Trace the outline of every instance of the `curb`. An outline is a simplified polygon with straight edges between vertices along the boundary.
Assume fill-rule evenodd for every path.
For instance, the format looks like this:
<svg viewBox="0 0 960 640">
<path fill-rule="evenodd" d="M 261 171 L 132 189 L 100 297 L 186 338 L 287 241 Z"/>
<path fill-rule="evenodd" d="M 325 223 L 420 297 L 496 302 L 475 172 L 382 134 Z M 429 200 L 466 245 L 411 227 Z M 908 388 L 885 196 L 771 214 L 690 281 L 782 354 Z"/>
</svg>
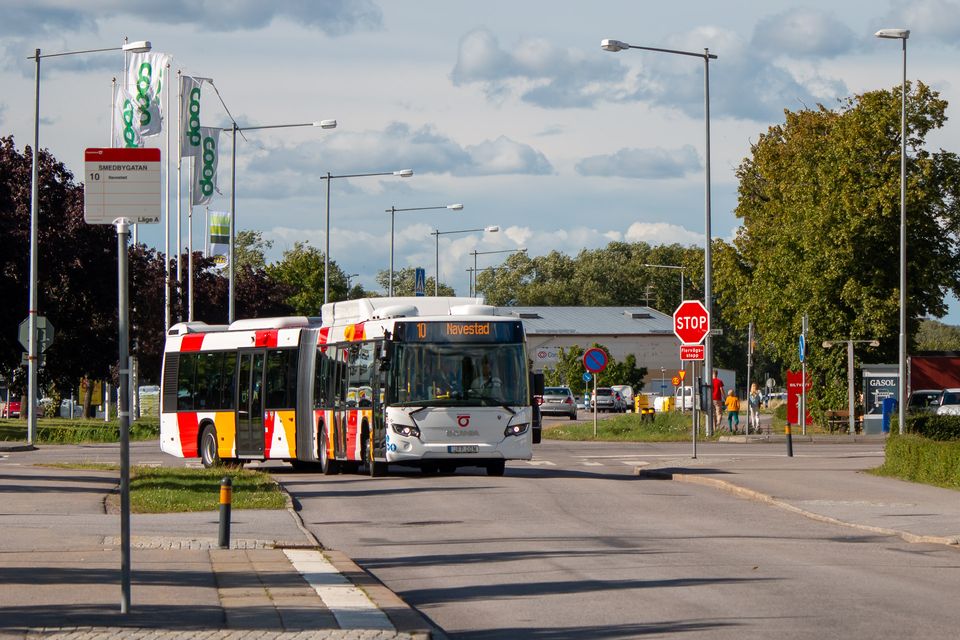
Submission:
<svg viewBox="0 0 960 640">
<path fill-rule="evenodd" d="M 27 443 L 20 444 L 4 443 L 0 443 L 0 452 L 13 452 L 30 451 L 37 450 L 37 447 L 31 444 L 25 444 Z"/>
<path fill-rule="evenodd" d="M 936 544 L 954 547 L 960 546 L 960 537 L 926 536 L 899 530 L 848 522 L 813 512 L 805 510 L 761 492 L 741 487 L 724 480 L 691 474 L 635 467 L 633 475 L 661 480 L 669 480 L 701 485 L 723 490 L 743 498 L 765 503 L 819 522 L 843 526 L 881 535 L 896 536 L 910 543 Z"/>
</svg>

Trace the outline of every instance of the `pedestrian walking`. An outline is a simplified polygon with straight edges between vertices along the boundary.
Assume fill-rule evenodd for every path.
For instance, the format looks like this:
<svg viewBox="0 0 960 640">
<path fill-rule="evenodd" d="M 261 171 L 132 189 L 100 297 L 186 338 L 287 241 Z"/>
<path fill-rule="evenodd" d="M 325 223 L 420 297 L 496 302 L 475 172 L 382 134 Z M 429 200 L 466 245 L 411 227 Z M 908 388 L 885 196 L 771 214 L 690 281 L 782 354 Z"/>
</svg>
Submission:
<svg viewBox="0 0 960 640">
<path fill-rule="evenodd" d="M 739 414 L 740 406 L 739 399 L 733 390 L 730 390 L 725 400 L 725 404 L 727 412 L 728 430 L 732 433 L 736 433 L 739 429 Z"/>
<path fill-rule="evenodd" d="M 719 377 L 718 372 L 714 369 L 712 381 L 712 398 L 714 413 L 713 417 L 714 429 L 718 430 L 721 428 L 723 412 L 724 394 L 724 388 L 722 380 Z"/>
<path fill-rule="evenodd" d="M 760 433 L 759 420 L 759 412 L 762 399 L 762 395 L 757 384 L 753 383 L 751 386 L 748 398 L 748 413 L 747 432 L 749 435 L 750 427 L 752 427 L 756 433 Z"/>
</svg>

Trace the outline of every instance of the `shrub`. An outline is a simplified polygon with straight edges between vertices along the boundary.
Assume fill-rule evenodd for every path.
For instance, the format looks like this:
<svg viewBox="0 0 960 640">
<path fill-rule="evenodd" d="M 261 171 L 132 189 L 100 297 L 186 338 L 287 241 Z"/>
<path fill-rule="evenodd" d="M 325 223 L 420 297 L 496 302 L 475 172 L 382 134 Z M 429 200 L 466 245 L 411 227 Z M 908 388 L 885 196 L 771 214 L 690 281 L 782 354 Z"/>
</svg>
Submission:
<svg viewBox="0 0 960 640">
<path fill-rule="evenodd" d="M 908 417 L 906 424 L 906 432 L 938 441 L 951 441 L 960 440 L 960 416 L 954 415 L 939 415 L 931 413 L 923 413 Z"/>
<path fill-rule="evenodd" d="M 879 474 L 894 476 L 902 479 L 945 487 L 960 488 L 960 442 L 951 442 L 938 441 L 913 435 L 898 436 L 892 432 L 886 443 L 885 463 L 878 469 Z"/>
</svg>

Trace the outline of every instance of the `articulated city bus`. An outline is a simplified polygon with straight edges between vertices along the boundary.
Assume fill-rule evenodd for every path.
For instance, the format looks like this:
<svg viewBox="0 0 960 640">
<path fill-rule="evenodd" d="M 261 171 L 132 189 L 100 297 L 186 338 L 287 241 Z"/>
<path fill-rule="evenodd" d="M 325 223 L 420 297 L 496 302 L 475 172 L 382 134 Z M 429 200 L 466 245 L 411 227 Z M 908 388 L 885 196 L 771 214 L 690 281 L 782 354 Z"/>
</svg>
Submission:
<svg viewBox="0 0 960 640">
<path fill-rule="evenodd" d="M 535 413 L 523 328 L 520 320 L 494 315 L 494 308 L 474 298 L 413 297 L 360 299 L 323 305 L 322 322 L 304 317 L 239 320 L 226 327 L 196 322 L 176 324 L 170 329 L 165 347 L 161 396 L 161 450 L 179 457 L 200 457 L 206 467 L 225 462 L 277 459 L 300 465 L 314 464 L 325 474 L 357 470 L 364 464 L 371 475 L 385 474 L 388 464 L 418 465 L 425 473 L 454 470 L 457 466 L 481 466 L 491 475 L 503 475 L 506 460 L 531 459 Z"/>
</svg>

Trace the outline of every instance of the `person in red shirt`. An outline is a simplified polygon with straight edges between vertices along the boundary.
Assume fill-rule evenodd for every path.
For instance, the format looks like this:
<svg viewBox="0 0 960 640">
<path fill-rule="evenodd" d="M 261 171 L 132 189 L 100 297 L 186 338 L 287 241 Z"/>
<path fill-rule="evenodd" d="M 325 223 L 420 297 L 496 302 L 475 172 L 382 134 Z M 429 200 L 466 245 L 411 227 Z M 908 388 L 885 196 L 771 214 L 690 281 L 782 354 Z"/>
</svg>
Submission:
<svg viewBox="0 0 960 640">
<path fill-rule="evenodd" d="M 713 373 L 712 384 L 713 420 L 715 430 L 719 430 L 722 424 L 724 393 L 724 388 L 722 380 L 718 377 L 718 373 L 715 369 Z"/>
</svg>

